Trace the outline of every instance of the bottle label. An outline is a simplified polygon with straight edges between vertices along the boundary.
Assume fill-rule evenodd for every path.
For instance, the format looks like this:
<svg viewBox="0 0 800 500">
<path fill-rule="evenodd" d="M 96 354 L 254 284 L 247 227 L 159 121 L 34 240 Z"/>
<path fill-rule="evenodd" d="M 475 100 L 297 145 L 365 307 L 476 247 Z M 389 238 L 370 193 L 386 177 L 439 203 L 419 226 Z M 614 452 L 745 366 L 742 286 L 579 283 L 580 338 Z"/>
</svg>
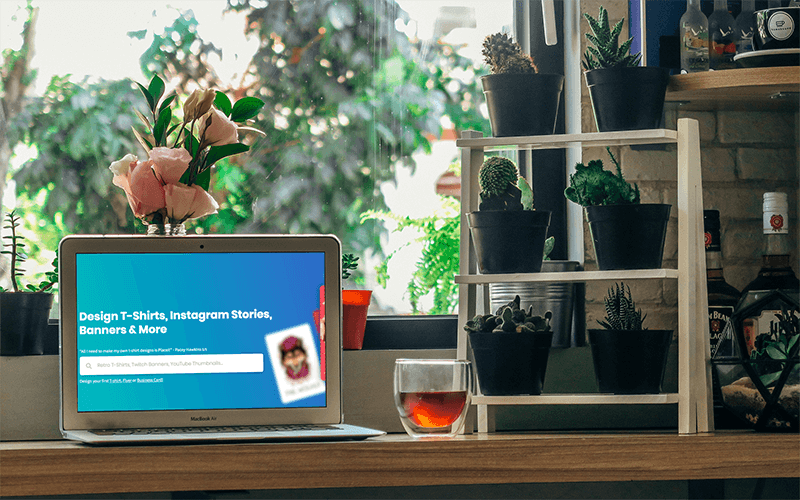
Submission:
<svg viewBox="0 0 800 500">
<path fill-rule="evenodd" d="M 766 234 L 788 234 L 788 220 L 786 214 L 781 212 L 765 211 L 763 218 L 763 232 Z"/>
<path fill-rule="evenodd" d="M 721 251 L 720 236 L 719 231 L 704 231 L 704 240 L 705 250 L 708 252 Z"/>
<path fill-rule="evenodd" d="M 726 326 L 729 322 L 734 310 L 733 306 L 708 306 L 710 344 L 712 359 L 716 351 L 718 344 Z"/>
<path fill-rule="evenodd" d="M 752 354 L 753 350 L 760 348 L 759 344 L 758 337 L 762 335 L 770 335 L 778 331 L 778 316 L 782 312 L 779 310 L 771 310 L 767 309 L 761 311 L 757 317 L 750 317 L 743 320 L 743 330 L 747 351 L 748 357 Z"/>
<path fill-rule="evenodd" d="M 791 37 L 795 27 L 793 18 L 785 12 L 779 11 L 770 16 L 767 24 L 768 32 L 775 40 L 782 41 Z"/>
</svg>

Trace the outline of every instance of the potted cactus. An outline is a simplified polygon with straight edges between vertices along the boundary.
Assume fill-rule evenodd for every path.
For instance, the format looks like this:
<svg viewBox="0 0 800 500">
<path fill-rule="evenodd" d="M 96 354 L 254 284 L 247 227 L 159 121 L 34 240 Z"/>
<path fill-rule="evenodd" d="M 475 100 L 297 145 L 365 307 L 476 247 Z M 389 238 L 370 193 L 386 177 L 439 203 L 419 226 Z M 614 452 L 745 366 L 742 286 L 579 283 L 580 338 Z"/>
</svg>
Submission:
<svg viewBox="0 0 800 500">
<path fill-rule="evenodd" d="M 635 269 L 653 269 L 661 267 L 667 227 L 671 206 L 667 204 L 641 204 L 638 186 L 625 180 L 620 165 L 608 146 L 607 151 L 616 169 L 616 173 L 605 170 L 602 160 L 592 160 L 586 165 L 577 162 L 574 173 L 569 176 L 569 186 L 564 190 L 567 199 L 584 207 L 592 238 L 597 264 L 600 270 Z"/>
<path fill-rule="evenodd" d="M 479 171 L 480 199 L 479 210 L 467 214 L 470 228 L 477 255 L 479 271 L 484 274 L 503 273 L 527 273 L 541 271 L 545 240 L 552 212 L 535 210 L 532 190 L 526 180 L 520 176 L 517 167 L 512 160 L 502 157 L 490 157 L 484 162 Z"/>
<path fill-rule="evenodd" d="M 587 48 L 582 65 L 594 112 L 597 129 L 601 132 L 658 128 L 661 122 L 667 85 L 669 78 L 669 70 L 664 68 L 639 66 L 641 54 L 630 55 L 631 37 L 620 45 L 618 40 L 622 30 L 624 18 L 617 22 L 613 27 L 609 26 L 608 11 L 601 5 L 597 20 L 587 13 L 583 13 L 593 33 L 586 33 L 586 37 L 593 46 Z"/>
<path fill-rule="evenodd" d="M 480 77 L 489 113 L 493 137 L 542 135 L 551 135 L 554 131 L 564 79 L 563 75 L 539 73 L 532 57 L 524 53 L 518 43 L 504 33 L 497 33 L 486 37 L 483 42 L 482 55 L 492 74 Z"/>
<path fill-rule="evenodd" d="M 493 314 L 477 315 L 463 327 L 469 334 L 470 343 L 474 356 L 480 390 L 483 395 L 541 394 L 553 334 L 550 327 L 551 312 L 547 311 L 543 316 L 534 315 L 532 308 L 525 310 L 520 308 L 520 297 L 516 296 L 512 301 L 502 306 Z"/>
<path fill-rule="evenodd" d="M 20 267 L 27 259 L 23 249 L 25 245 L 22 241 L 23 237 L 16 230 L 21 224 L 21 218 L 12 210 L 6 217 L 7 224 L 3 227 L 9 230 L 10 250 L 3 249 L 1 253 L 10 256 L 10 268 L 11 290 L 7 290 L 0 285 L 0 355 L 9 356 L 52 354 L 58 354 L 57 330 L 48 328 L 48 321 L 54 297 L 52 288 L 58 283 L 57 258 L 53 261 L 54 270 L 45 274 L 45 279 L 36 285 L 32 284 L 23 287 L 20 283 L 20 278 L 25 270 Z"/>
<path fill-rule="evenodd" d="M 666 362 L 672 337 L 672 330 L 649 330 L 643 327 L 645 317 L 632 300 L 630 288 L 623 283 L 609 289 L 604 300 L 606 315 L 603 321 L 597 321 L 604 329 L 589 329 L 588 334 L 596 377 L 600 392 L 619 394 L 647 394 L 660 393 L 666 366 Z"/>
</svg>

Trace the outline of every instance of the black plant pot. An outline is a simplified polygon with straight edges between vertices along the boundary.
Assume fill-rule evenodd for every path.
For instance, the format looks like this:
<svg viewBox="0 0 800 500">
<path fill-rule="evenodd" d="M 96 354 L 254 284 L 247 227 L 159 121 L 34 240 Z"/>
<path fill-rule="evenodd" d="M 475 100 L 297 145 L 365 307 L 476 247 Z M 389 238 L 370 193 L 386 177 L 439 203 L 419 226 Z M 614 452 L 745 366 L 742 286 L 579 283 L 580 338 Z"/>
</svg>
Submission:
<svg viewBox="0 0 800 500">
<path fill-rule="evenodd" d="M 516 333 L 475 332 L 468 334 L 473 352 L 480 389 L 483 395 L 539 395 L 542 391 L 548 358 L 552 339 L 552 332 L 529 334 Z"/>
<path fill-rule="evenodd" d="M 482 84 L 490 118 L 493 136 L 498 137 L 540 135 L 552 135 L 554 131 L 564 77 L 556 74 L 497 74 L 480 77 Z"/>
<path fill-rule="evenodd" d="M 613 330 L 588 329 L 588 333 L 597 382 L 601 393 L 628 394 L 657 394 L 661 391 L 672 334 L 671 330 L 618 331 Z"/>
<path fill-rule="evenodd" d="M 47 335 L 54 330 L 48 329 L 48 320 L 54 297 L 53 293 L 1 292 L 0 297 L 0 355 L 7 356 L 40 355 L 45 353 L 45 348 L 48 344 Z"/>
<path fill-rule="evenodd" d="M 524 210 L 513 211 L 491 210 L 483 210 L 468 213 L 469 223 L 478 261 L 479 271 L 483 274 L 512 273 L 526 273 L 539 272 L 541 268 L 545 241 L 551 215 L 550 211 Z"/>
<path fill-rule="evenodd" d="M 658 128 L 661 122 L 669 73 L 668 69 L 656 67 L 622 67 L 618 68 L 600 68 L 584 72 L 594 112 L 597 129 L 601 132 L 648 129 Z"/>
<path fill-rule="evenodd" d="M 666 204 L 628 204 L 628 205 L 585 206 L 595 251 L 596 260 L 600 270 L 641 269 L 654 269 L 661 268 L 666 232 L 671 206 Z"/>
</svg>

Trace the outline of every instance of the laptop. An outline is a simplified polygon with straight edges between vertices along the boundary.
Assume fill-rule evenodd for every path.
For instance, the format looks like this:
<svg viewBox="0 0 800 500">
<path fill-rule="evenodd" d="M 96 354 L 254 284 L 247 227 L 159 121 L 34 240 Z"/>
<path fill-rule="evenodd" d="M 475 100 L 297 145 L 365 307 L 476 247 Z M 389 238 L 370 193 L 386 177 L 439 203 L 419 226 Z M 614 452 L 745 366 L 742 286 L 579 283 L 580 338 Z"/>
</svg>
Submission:
<svg viewBox="0 0 800 500">
<path fill-rule="evenodd" d="M 60 425 L 64 438 L 95 444 L 246 440 L 351 440 L 383 435 L 383 431 L 343 424 L 341 365 L 341 244 L 333 235 L 215 235 L 172 237 L 94 235 L 64 237 L 59 248 L 60 367 L 61 398 Z"/>
</svg>

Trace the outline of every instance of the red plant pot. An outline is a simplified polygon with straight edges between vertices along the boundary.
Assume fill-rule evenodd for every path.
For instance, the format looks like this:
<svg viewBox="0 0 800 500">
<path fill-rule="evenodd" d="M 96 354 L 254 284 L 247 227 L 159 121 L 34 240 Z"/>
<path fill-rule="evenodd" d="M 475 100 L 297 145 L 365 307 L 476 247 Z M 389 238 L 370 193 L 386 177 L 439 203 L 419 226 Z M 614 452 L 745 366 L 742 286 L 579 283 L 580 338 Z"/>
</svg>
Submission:
<svg viewBox="0 0 800 500">
<path fill-rule="evenodd" d="M 342 349 L 358 350 L 362 349 L 363 345 L 368 309 L 371 299 L 372 291 L 366 290 L 342 290 Z"/>
</svg>

